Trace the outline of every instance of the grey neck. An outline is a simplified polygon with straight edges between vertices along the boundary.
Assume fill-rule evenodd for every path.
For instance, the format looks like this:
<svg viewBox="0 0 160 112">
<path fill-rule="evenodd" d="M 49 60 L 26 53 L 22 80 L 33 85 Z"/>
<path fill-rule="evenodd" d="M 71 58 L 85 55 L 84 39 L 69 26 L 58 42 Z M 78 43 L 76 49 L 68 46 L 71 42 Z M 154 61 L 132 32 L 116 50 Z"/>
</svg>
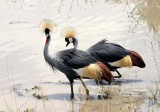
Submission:
<svg viewBox="0 0 160 112">
<path fill-rule="evenodd" d="M 49 46 L 51 39 L 50 34 L 46 39 L 46 43 L 45 44 L 43 53 L 44 55 L 45 60 L 48 62 L 52 59 L 49 55 L 49 49 L 48 51 L 49 47 Z"/>
<path fill-rule="evenodd" d="M 76 38 L 74 38 L 74 49 L 77 49 L 78 45 L 78 39 Z"/>
</svg>

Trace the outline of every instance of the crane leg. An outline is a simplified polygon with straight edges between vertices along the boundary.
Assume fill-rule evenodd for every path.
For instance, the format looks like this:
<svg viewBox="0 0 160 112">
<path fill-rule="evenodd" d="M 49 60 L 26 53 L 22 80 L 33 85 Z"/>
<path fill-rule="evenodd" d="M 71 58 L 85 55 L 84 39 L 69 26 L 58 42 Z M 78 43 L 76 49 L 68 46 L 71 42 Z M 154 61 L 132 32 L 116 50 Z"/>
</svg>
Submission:
<svg viewBox="0 0 160 112">
<path fill-rule="evenodd" d="M 80 77 L 80 81 L 81 81 L 86 91 L 87 96 L 89 96 L 89 91 L 84 83 L 82 79 L 82 77 Z"/>
<path fill-rule="evenodd" d="M 74 99 L 74 95 L 73 86 L 73 81 L 74 80 L 70 81 L 71 91 L 71 97 L 70 95 L 71 99 Z"/>
<path fill-rule="evenodd" d="M 114 78 L 121 78 L 122 76 L 119 72 L 119 71 L 115 69 L 115 70 L 118 74 L 118 76 L 114 76 Z"/>
</svg>

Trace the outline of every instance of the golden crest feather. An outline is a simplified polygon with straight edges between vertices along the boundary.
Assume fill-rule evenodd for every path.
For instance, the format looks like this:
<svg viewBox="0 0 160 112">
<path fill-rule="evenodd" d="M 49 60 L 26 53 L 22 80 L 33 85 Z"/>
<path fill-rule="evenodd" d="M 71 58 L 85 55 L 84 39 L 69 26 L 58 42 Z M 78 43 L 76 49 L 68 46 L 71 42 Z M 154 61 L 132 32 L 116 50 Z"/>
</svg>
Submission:
<svg viewBox="0 0 160 112">
<path fill-rule="evenodd" d="M 63 29 L 61 33 L 62 36 L 66 38 L 72 38 L 77 36 L 78 34 L 77 30 L 73 27 L 67 27 Z"/>
<path fill-rule="evenodd" d="M 52 33 L 54 29 L 55 29 L 56 25 L 53 21 L 49 19 L 47 19 L 43 20 L 40 24 L 40 27 L 41 31 L 45 31 L 46 28 L 48 28 Z"/>
</svg>

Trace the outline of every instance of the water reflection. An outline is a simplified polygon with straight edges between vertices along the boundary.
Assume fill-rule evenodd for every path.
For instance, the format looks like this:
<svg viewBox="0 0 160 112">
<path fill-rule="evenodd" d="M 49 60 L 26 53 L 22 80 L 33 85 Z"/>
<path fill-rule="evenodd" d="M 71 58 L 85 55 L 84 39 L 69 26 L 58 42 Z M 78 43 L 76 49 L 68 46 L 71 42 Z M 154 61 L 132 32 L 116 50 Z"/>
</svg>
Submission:
<svg viewBox="0 0 160 112">
<path fill-rule="evenodd" d="M 93 99 L 93 98 L 87 100 L 83 99 L 85 98 L 77 100 L 72 100 L 70 103 L 69 111 L 72 112 L 116 112 L 120 111 L 125 112 L 134 111 L 139 111 L 140 107 L 144 102 L 144 98 L 142 98 L 141 96 L 137 96 L 140 94 L 142 94 L 141 93 L 137 91 L 137 95 L 135 95 L 136 93 L 133 89 L 129 89 L 127 90 L 128 94 L 123 95 L 124 90 L 123 92 L 122 92 L 119 87 L 113 87 L 115 88 L 105 89 L 110 92 L 110 98 L 109 96 L 106 100 L 104 97 L 101 99 L 96 99 L 98 98 Z M 105 92 L 100 94 L 106 95 L 105 94 L 106 91 L 103 88 L 103 92 Z M 126 94 L 126 91 L 125 92 Z"/>
<path fill-rule="evenodd" d="M 149 32 L 146 33 L 146 36 L 147 34 L 149 39 L 150 35 L 150 34 L 154 33 L 153 34 L 150 41 L 151 41 L 150 44 L 153 58 L 155 65 L 155 69 L 156 67 L 157 74 L 160 80 L 160 66 L 159 68 L 160 64 L 159 66 L 160 60 L 159 62 L 160 52 L 159 54 L 160 46 L 160 18 L 159 20 L 160 16 L 160 0 L 146 0 L 144 1 L 139 3 L 135 5 L 135 7 L 132 12 L 132 14 L 131 12 L 134 22 L 134 26 L 136 29 L 138 25 L 143 25 L 147 26 L 147 27 L 149 31 Z"/>
<path fill-rule="evenodd" d="M 143 23 L 147 25 L 150 32 L 151 31 L 156 33 L 160 31 L 160 12 L 159 14 L 160 10 L 160 0 L 146 0 L 148 1 L 144 1 L 138 4 L 137 3 L 132 13 L 134 18 L 135 19 L 137 24 L 139 24 Z"/>
</svg>

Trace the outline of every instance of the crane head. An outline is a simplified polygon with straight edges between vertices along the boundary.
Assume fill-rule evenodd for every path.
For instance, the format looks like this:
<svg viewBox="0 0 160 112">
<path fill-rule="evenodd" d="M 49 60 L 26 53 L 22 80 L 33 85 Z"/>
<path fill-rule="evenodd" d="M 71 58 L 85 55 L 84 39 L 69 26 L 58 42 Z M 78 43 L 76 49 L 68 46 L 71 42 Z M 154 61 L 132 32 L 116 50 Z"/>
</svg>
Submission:
<svg viewBox="0 0 160 112">
<path fill-rule="evenodd" d="M 73 43 L 73 38 L 65 38 L 66 44 L 67 42 L 66 47 L 71 43 Z"/>
<path fill-rule="evenodd" d="M 76 29 L 73 27 L 67 27 L 63 29 L 61 34 L 62 34 L 63 37 L 65 37 L 65 41 L 67 42 L 66 47 L 71 43 L 73 43 L 74 46 L 76 41 L 76 40 L 75 36 L 76 37 L 78 33 Z"/>
<path fill-rule="evenodd" d="M 73 45 L 74 47 L 77 43 L 77 39 L 73 37 L 71 38 L 65 38 L 66 44 L 67 42 L 66 47 L 71 43 L 73 43 Z"/>
</svg>

